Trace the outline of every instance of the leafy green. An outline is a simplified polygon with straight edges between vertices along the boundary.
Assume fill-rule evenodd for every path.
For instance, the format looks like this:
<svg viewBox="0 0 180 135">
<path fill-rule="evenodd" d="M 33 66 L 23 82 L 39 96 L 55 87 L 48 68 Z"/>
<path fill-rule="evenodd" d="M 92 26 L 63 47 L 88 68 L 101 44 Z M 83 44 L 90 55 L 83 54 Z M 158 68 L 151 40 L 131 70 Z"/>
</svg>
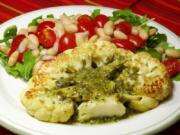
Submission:
<svg viewBox="0 0 180 135">
<path fill-rule="evenodd" d="M 10 26 L 7 28 L 6 29 L 4 32 L 3 37 L 6 39 L 10 39 L 16 36 L 17 34 L 17 29 L 16 25 L 11 25 L 13 26 Z"/>
<path fill-rule="evenodd" d="M 8 40 L 14 38 L 17 34 L 17 29 L 16 25 L 12 25 L 12 26 L 7 27 L 4 32 L 3 35 L 3 39 L 0 39 L 0 43 L 6 42 L 4 43 L 8 44 L 9 43 Z"/>
<path fill-rule="evenodd" d="M 110 16 L 110 18 L 112 21 L 116 21 L 120 18 L 124 19 L 132 24 L 136 26 L 140 25 L 144 28 L 148 29 L 150 27 L 145 23 L 149 20 L 144 16 L 145 17 L 141 17 L 135 14 L 129 9 L 124 9 L 126 10 L 119 10 L 113 11 L 113 16 Z"/>
<path fill-rule="evenodd" d="M 178 74 L 174 77 L 172 79 L 175 81 L 180 81 L 180 73 Z"/>
<path fill-rule="evenodd" d="M 37 20 L 40 19 L 42 19 L 42 16 L 40 16 L 35 18 L 27 25 L 30 26 L 37 26 L 38 24 Z"/>
<path fill-rule="evenodd" d="M 94 9 L 91 15 L 93 19 L 94 18 L 98 15 L 100 14 L 100 9 L 95 9 L 95 11 Z"/>
<path fill-rule="evenodd" d="M 54 15 L 53 14 L 49 14 L 45 17 L 50 18 L 54 18 Z"/>
<path fill-rule="evenodd" d="M 163 42 L 164 44 L 166 42 L 167 43 L 167 38 L 165 34 L 163 34 L 157 33 L 157 34 L 150 37 L 147 41 L 147 47 L 152 48 L 156 47 L 158 45 Z M 163 46 L 167 46 L 167 44 L 166 44 Z"/>
<path fill-rule="evenodd" d="M 7 60 L 8 60 L 7 56 L 0 52 L 0 56 L 2 63 L 2 64 L 7 72 L 8 73 L 14 76 L 15 77 L 22 77 L 25 81 L 26 79 L 26 81 L 30 79 L 32 75 L 32 70 L 36 62 L 36 57 L 32 55 L 32 52 L 31 51 L 27 51 L 25 54 L 23 59 L 24 63 L 20 64 L 22 63 L 17 63 L 13 66 L 8 66 L 7 64 Z"/>
<path fill-rule="evenodd" d="M 156 58 L 160 60 L 162 59 L 162 54 L 158 52 L 153 48 L 147 48 L 149 49 L 145 51 L 148 52 L 151 56 Z"/>
</svg>

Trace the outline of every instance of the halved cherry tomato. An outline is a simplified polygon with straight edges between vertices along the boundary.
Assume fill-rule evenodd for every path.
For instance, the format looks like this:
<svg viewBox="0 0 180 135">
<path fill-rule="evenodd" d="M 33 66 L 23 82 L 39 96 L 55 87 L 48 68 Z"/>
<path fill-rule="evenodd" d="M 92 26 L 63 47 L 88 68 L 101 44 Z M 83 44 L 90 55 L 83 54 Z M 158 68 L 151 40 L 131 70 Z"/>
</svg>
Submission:
<svg viewBox="0 0 180 135">
<path fill-rule="evenodd" d="M 127 35 L 131 33 L 132 26 L 129 22 L 125 21 L 124 21 L 122 22 L 121 22 L 115 25 L 115 29 L 116 29 L 123 32 L 123 33 L 127 34 Z"/>
<path fill-rule="evenodd" d="M 179 73 L 180 71 L 180 63 L 177 59 L 173 58 L 166 58 L 162 61 L 163 65 L 164 63 L 167 68 L 168 72 L 170 76 L 171 77 L 172 77 Z"/>
<path fill-rule="evenodd" d="M 126 39 L 114 39 L 116 38 L 112 39 L 112 41 L 117 47 L 122 48 L 129 50 L 133 52 L 137 49 L 136 48 L 133 43 Z"/>
<path fill-rule="evenodd" d="M 134 44 L 137 48 L 141 47 L 145 45 L 145 42 L 140 36 L 131 34 L 127 36 L 129 37 L 128 38 L 130 42 L 134 43 Z"/>
<path fill-rule="evenodd" d="M 38 39 L 41 45 L 45 48 L 49 48 L 53 47 L 54 44 L 56 40 L 56 35 L 54 31 L 50 29 L 46 28 L 44 29 L 37 34 L 38 35 Z"/>
<path fill-rule="evenodd" d="M 93 24 L 93 22 L 90 22 L 86 24 L 84 23 L 85 24 L 81 23 L 83 24 L 79 23 L 78 24 L 78 32 L 83 32 L 88 31 L 89 33 L 89 38 L 95 34 L 95 30 Z"/>
<path fill-rule="evenodd" d="M 79 15 L 77 22 L 78 20 L 78 23 L 82 24 L 91 22 L 93 20 L 91 16 L 85 14 L 80 16 Z"/>
<path fill-rule="evenodd" d="M 8 54 L 8 57 L 10 57 L 13 52 L 17 50 L 21 42 L 25 37 L 25 35 L 19 35 L 17 36 L 13 39 L 12 44 L 10 50 Z M 17 60 L 18 62 L 22 63 L 23 61 L 24 52 L 22 53 L 20 53 Z"/>
<path fill-rule="evenodd" d="M 101 14 L 99 16 L 98 14 L 95 18 L 95 26 L 98 27 L 102 27 L 100 28 L 104 27 L 105 23 L 110 19 L 105 15 Z"/>
<path fill-rule="evenodd" d="M 43 22 L 39 24 L 37 29 L 37 33 L 41 32 L 43 29 L 47 28 L 51 28 L 55 27 L 55 23 L 51 21 L 43 21 Z"/>
<path fill-rule="evenodd" d="M 63 34 L 60 38 L 59 43 L 59 49 L 58 47 L 59 52 L 62 52 L 68 49 L 74 48 L 76 46 L 75 33 L 67 33 Z"/>
</svg>

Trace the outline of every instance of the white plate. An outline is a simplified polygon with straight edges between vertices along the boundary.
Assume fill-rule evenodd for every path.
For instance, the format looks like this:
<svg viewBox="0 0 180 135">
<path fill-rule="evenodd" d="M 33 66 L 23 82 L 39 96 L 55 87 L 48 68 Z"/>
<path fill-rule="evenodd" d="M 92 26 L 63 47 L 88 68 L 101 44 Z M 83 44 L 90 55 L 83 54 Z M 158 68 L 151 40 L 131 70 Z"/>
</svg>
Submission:
<svg viewBox="0 0 180 135">
<path fill-rule="evenodd" d="M 164 102 L 158 107 L 152 110 L 115 123 L 104 124 L 98 125 L 80 125 L 82 124 L 74 125 L 58 124 L 41 122 L 28 115 L 23 107 L 20 102 L 20 98 L 19 97 L 21 92 L 26 87 L 26 83 L 19 79 L 16 79 L 6 73 L 2 67 L 0 67 L 0 124 L 3 126 L 16 133 L 23 134 L 50 134 L 73 135 L 106 135 L 135 134 L 154 133 L 159 131 L 169 126 L 178 120 L 180 115 L 180 90 L 178 90 L 180 83 L 174 82 L 173 96 L 168 100 Z M 70 14 L 75 14 L 80 13 L 84 14 L 86 13 L 90 14 L 93 9 L 100 8 L 103 14 L 110 15 L 114 9 L 106 8 L 102 7 L 88 6 L 66 6 L 62 7 L 56 7 L 44 9 L 28 13 L 17 17 L 6 22 L 0 26 L 0 37 L 2 37 L 4 31 L 8 26 L 13 25 L 17 25 L 18 28 L 26 27 L 29 22 L 34 18 L 41 15 L 46 15 L 52 13 L 57 17 L 63 13 Z M 178 37 L 173 33 L 169 30 L 159 24 L 154 22 L 149 23 L 159 28 L 159 31 L 167 34 L 169 42 L 177 47 L 180 43 Z"/>
</svg>

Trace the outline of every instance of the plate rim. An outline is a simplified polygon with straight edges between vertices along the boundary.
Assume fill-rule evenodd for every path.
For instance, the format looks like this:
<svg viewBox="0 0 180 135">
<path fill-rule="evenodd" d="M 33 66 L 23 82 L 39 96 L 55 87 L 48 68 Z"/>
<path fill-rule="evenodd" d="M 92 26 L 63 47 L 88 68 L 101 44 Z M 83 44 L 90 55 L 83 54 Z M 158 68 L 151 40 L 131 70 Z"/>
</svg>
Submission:
<svg viewBox="0 0 180 135">
<path fill-rule="evenodd" d="M 59 6 L 44 8 L 28 12 L 21 15 L 20 15 L 8 20 L 9 21 L 4 22 L 0 25 L 0 29 L 2 27 L 8 23 L 12 21 L 17 19 L 18 18 L 22 18 L 24 16 L 28 16 L 29 14 L 33 14 L 37 12 L 41 12 L 41 11 L 50 9 L 55 8 L 67 8 L 71 7 L 74 8 L 74 7 L 78 8 L 85 7 L 90 9 L 93 8 L 108 9 L 113 10 L 117 10 L 116 8 L 112 8 L 104 6 L 100 6 L 84 5 L 69 5 L 65 6 Z M 24 134 L 30 134 L 34 133 L 34 131 L 27 129 L 24 128 L 19 125 L 13 126 L 13 125 L 17 123 L 15 123 L 10 120 L 7 118 L 3 117 L 1 113 L 0 116 L 0 125 L 15 133 Z M 166 123 L 162 124 L 159 124 L 161 125 L 157 127 L 159 128 L 153 128 L 151 131 L 147 132 L 152 134 L 159 132 L 175 123 L 176 122 L 180 119 L 180 107 L 175 111 L 176 113 L 176 115 L 173 115 L 173 118 L 168 117 L 167 116 L 167 120 L 169 118 L 169 119 Z M 153 23 L 159 27 L 162 27 L 164 29 L 179 41 L 180 41 L 180 38 L 173 32 L 172 31 L 161 24 L 158 23 L 154 21 L 152 21 Z M 39 130 L 38 132 L 40 133 L 41 134 Z M 167 121 L 166 120 L 162 120 L 165 121 Z"/>
</svg>

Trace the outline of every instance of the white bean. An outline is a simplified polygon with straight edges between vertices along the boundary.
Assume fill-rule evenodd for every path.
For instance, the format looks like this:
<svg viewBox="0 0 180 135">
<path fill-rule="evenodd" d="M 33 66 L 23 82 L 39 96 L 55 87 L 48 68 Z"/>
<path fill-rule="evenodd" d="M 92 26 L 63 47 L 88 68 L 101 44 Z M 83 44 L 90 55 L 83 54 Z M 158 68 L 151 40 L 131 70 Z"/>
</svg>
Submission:
<svg viewBox="0 0 180 135">
<path fill-rule="evenodd" d="M 28 38 L 24 38 L 21 42 L 18 48 L 19 53 L 21 53 L 25 51 L 27 47 L 29 42 Z"/>
<path fill-rule="evenodd" d="M 102 36 L 97 40 L 100 41 L 110 41 L 111 39 L 111 37 L 106 35 L 107 36 Z"/>
<path fill-rule="evenodd" d="M 78 29 L 77 25 L 73 24 L 64 24 L 65 31 L 68 33 L 74 33 L 78 31 Z"/>
<path fill-rule="evenodd" d="M 139 32 L 139 30 L 137 26 L 133 26 L 131 30 L 131 33 L 135 35 L 137 35 Z"/>
<path fill-rule="evenodd" d="M 93 35 L 89 40 L 91 42 L 96 42 L 98 40 L 98 36 L 97 35 Z"/>
<path fill-rule="evenodd" d="M 43 61 L 52 60 L 53 60 L 57 57 L 49 55 L 44 55 L 42 58 Z"/>
<path fill-rule="evenodd" d="M 97 28 L 96 31 L 97 35 L 101 37 L 102 36 L 106 36 L 106 34 L 104 32 L 103 28 Z"/>
<path fill-rule="evenodd" d="M 141 28 L 140 27 L 139 34 L 139 35 L 143 40 L 147 40 L 148 38 L 148 33 L 145 29 Z"/>
<path fill-rule="evenodd" d="M 114 26 L 113 22 L 111 20 L 107 22 L 106 23 L 104 26 L 104 33 L 108 35 L 112 35 L 113 34 Z"/>
<path fill-rule="evenodd" d="M 46 52 L 47 55 L 52 55 L 53 56 L 57 54 L 58 52 L 59 43 L 59 39 L 57 39 L 52 48 L 48 49 Z"/>
<path fill-rule="evenodd" d="M 32 50 L 33 57 L 34 56 L 36 57 L 39 56 L 40 53 L 38 49 L 36 49 Z"/>
<path fill-rule="evenodd" d="M 28 48 L 32 50 L 34 50 L 34 49 L 38 48 L 39 44 L 39 40 L 38 40 L 37 36 L 33 35 L 35 34 L 29 34 L 31 35 L 27 35 L 29 36 L 27 37 L 29 41 Z"/>
<path fill-rule="evenodd" d="M 37 73 L 43 63 L 43 61 L 39 61 L 34 65 L 33 70 L 33 75 Z"/>
<path fill-rule="evenodd" d="M 124 21 L 125 20 L 121 18 L 119 19 L 118 20 L 114 22 L 114 25 L 120 24 L 119 23 Z"/>
<path fill-rule="evenodd" d="M 160 47 L 156 47 L 155 50 L 162 54 L 164 53 L 164 49 Z"/>
<path fill-rule="evenodd" d="M 118 30 L 115 30 L 114 33 L 114 37 L 120 39 L 127 39 L 128 38 L 126 34 Z"/>
<path fill-rule="evenodd" d="M 77 47 L 78 46 L 82 44 L 87 41 L 88 41 L 88 32 L 80 32 L 82 33 L 77 33 L 75 34 L 76 40 Z"/>
<path fill-rule="evenodd" d="M 54 29 L 57 37 L 61 37 L 64 33 L 65 29 L 64 31 L 64 27 L 61 21 L 57 21 L 55 24 L 55 25 Z"/>
<path fill-rule="evenodd" d="M 28 30 L 24 28 L 21 28 L 18 33 L 18 35 L 25 34 L 23 35 L 28 35 Z"/>
<path fill-rule="evenodd" d="M 18 58 L 19 54 L 18 50 L 17 52 L 16 50 L 15 52 L 13 52 L 9 58 L 8 63 L 7 62 L 8 66 L 13 66 L 16 62 Z"/>
<path fill-rule="evenodd" d="M 173 49 L 167 49 L 165 52 L 167 56 L 175 58 L 180 58 L 180 53 L 177 51 Z"/>
<path fill-rule="evenodd" d="M 158 32 L 157 28 L 153 28 L 155 27 L 151 28 L 150 29 L 148 33 L 151 37 L 153 35 L 156 34 L 157 30 Z"/>
<path fill-rule="evenodd" d="M 0 51 L 4 53 L 4 54 L 8 54 L 10 49 L 8 48 L 10 47 L 4 46 L 1 45 L 0 47 Z"/>
<path fill-rule="evenodd" d="M 62 15 L 60 18 L 63 24 L 72 24 L 73 23 L 70 18 L 71 17 L 69 17 L 66 15 Z"/>
<path fill-rule="evenodd" d="M 37 26 L 28 26 L 28 32 L 36 32 L 37 28 Z"/>
</svg>

